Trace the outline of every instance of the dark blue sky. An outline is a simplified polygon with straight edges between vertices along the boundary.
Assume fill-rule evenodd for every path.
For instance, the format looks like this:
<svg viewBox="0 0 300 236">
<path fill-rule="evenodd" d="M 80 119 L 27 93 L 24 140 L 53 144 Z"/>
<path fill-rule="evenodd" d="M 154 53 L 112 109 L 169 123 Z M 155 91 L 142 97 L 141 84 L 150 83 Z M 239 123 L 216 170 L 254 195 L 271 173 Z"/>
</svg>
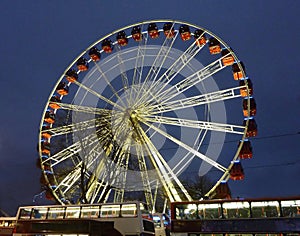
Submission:
<svg viewBox="0 0 300 236">
<path fill-rule="evenodd" d="M 0 207 L 13 215 L 19 205 L 32 204 L 33 196 L 40 191 L 39 179 L 40 175 L 39 171 L 35 166 L 37 156 L 36 147 L 38 140 L 38 130 L 43 110 L 52 89 L 61 74 L 73 59 L 90 44 L 106 34 L 121 27 L 140 21 L 154 19 L 174 19 L 186 21 L 203 27 L 215 33 L 233 48 L 238 57 L 245 63 L 247 72 L 254 84 L 254 93 L 258 108 L 256 119 L 259 129 L 259 135 L 251 141 L 254 149 L 254 158 L 243 165 L 247 176 L 244 181 L 230 184 L 234 196 L 253 197 L 299 195 L 300 148 L 299 143 L 300 124 L 299 120 L 300 84 L 299 74 L 300 52 L 299 47 L 300 37 L 298 12 L 300 8 L 300 1 L 294 0 L 281 1 L 239 0 L 221 1 L 217 0 L 161 1 L 154 0 L 106 1 L 84 1 L 74 0 L 70 1 L 2 0 L 0 12 L 1 27 L 0 50 L 1 121 L 0 126 Z"/>
</svg>

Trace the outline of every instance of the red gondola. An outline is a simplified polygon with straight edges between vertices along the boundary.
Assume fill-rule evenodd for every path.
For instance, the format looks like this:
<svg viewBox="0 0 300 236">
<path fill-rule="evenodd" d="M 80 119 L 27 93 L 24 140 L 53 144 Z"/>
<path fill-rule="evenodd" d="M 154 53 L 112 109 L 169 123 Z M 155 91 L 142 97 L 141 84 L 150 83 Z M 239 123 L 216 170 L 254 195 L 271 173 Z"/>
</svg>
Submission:
<svg viewBox="0 0 300 236">
<path fill-rule="evenodd" d="M 139 26 L 135 26 L 135 28 L 134 26 L 131 32 L 132 38 L 136 41 L 141 41 L 143 37 L 142 38 L 141 28 Z"/>
<path fill-rule="evenodd" d="M 240 88 L 240 93 L 242 97 L 252 96 L 253 94 L 253 85 L 250 79 L 243 79 L 239 81 L 239 86 L 245 86 L 246 84 L 248 85 L 248 90 L 246 85 L 246 87 L 244 87 Z"/>
<path fill-rule="evenodd" d="M 43 154 L 41 157 L 43 160 L 44 161 L 49 159 L 49 154 Z"/>
<path fill-rule="evenodd" d="M 101 54 L 98 48 L 96 47 L 92 47 L 91 49 L 90 47 L 89 53 L 88 51 L 89 56 L 91 59 L 91 60 L 95 62 L 100 60 L 101 56 Z"/>
<path fill-rule="evenodd" d="M 228 66 L 232 65 L 235 61 L 233 56 L 228 49 L 225 49 L 221 51 L 221 54 L 223 58 L 222 59 L 222 63 L 224 66 Z"/>
<path fill-rule="evenodd" d="M 196 31 L 195 29 L 194 35 L 195 41 L 196 39 L 196 43 L 198 46 L 202 46 L 205 45 L 207 40 L 204 34 L 204 31 L 199 29 L 197 29 Z"/>
<path fill-rule="evenodd" d="M 76 65 L 78 69 L 78 70 L 83 71 L 89 70 L 88 69 L 89 67 L 87 59 L 83 58 L 85 57 L 81 57 L 77 60 Z"/>
<path fill-rule="evenodd" d="M 52 189 L 55 189 L 56 187 L 55 183 L 55 179 L 54 175 L 52 171 L 46 171 L 47 178 Z"/>
<path fill-rule="evenodd" d="M 53 124 L 55 121 L 55 113 L 54 115 L 53 111 L 46 111 L 45 115 L 44 120 L 46 123 Z"/>
<path fill-rule="evenodd" d="M 46 186 L 47 184 L 47 182 L 43 173 L 42 175 L 41 173 L 40 178 L 40 184 Z"/>
<path fill-rule="evenodd" d="M 157 38 L 159 37 L 159 33 L 157 25 L 154 23 L 150 23 L 148 26 L 148 30 L 149 36 L 153 39 Z"/>
<path fill-rule="evenodd" d="M 235 161 L 233 164 L 232 168 L 230 170 L 230 178 L 233 180 L 243 180 L 244 178 L 244 173 L 243 168 L 240 161 Z"/>
<path fill-rule="evenodd" d="M 239 153 L 239 158 L 244 159 L 249 159 L 253 157 L 253 155 L 251 143 L 248 139 L 245 139 L 243 142 L 241 149 Z M 241 140 L 240 142 L 242 142 Z"/>
<path fill-rule="evenodd" d="M 240 61 L 240 65 L 237 63 L 232 64 L 232 71 L 234 80 L 239 80 L 243 78 L 244 78 L 243 71 L 245 72 L 245 67 L 243 63 L 241 62 Z"/>
<path fill-rule="evenodd" d="M 41 144 L 41 150 L 43 154 L 50 154 L 50 143 L 45 141 L 42 141 Z"/>
<path fill-rule="evenodd" d="M 44 163 L 43 165 L 42 163 L 43 170 L 47 171 L 51 171 L 51 165 L 48 163 Z"/>
<path fill-rule="evenodd" d="M 252 97 L 248 98 L 250 99 L 246 98 L 243 101 L 243 113 L 245 117 L 250 116 L 255 116 L 256 114 L 256 103 L 254 98 Z M 248 107 L 249 109 L 250 112 L 248 112 Z"/>
<path fill-rule="evenodd" d="M 210 38 L 209 41 L 209 50 L 211 54 L 217 54 L 221 52 L 221 46 L 220 42 L 216 39 L 214 38 Z"/>
<path fill-rule="evenodd" d="M 45 195 L 46 199 L 50 200 L 54 200 L 55 199 L 53 194 L 51 190 L 46 190 Z"/>
<path fill-rule="evenodd" d="M 111 40 L 108 38 L 106 39 L 104 39 L 102 43 L 102 47 L 103 51 L 105 51 L 107 53 L 111 53 L 113 49 L 113 45 Z"/>
<path fill-rule="evenodd" d="M 36 160 L 36 167 L 40 169 L 42 168 L 41 161 L 40 157 L 39 159 L 38 157 Z"/>
<path fill-rule="evenodd" d="M 78 76 L 77 72 L 73 69 L 69 69 L 66 73 L 65 75 L 67 80 L 72 83 L 76 81 L 77 81 L 78 77 Z"/>
<path fill-rule="evenodd" d="M 126 36 L 125 31 L 121 31 L 119 32 L 118 32 L 116 37 L 117 39 L 118 44 L 121 46 L 126 46 L 128 44 L 128 40 Z"/>
<path fill-rule="evenodd" d="M 185 25 L 181 25 L 179 29 L 180 36 L 183 41 L 186 41 L 190 39 L 191 38 L 191 34 L 190 31 L 189 26 Z"/>
<path fill-rule="evenodd" d="M 57 103 L 59 103 L 61 102 L 61 99 L 58 97 L 60 96 L 53 95 L 55 96 L 52 96 L 49 103 L 49 107 L 51 107 L 53 109 L 58 109 L 62 107 Z"/>
<path fill-rule="evenodd" d="M 56 89 L 57 93 L 64 96 L 65 95 L 67 95 L 69 91 L 69 89 L 68 85 L 64 82 L 60 82 Z"/>
<path fill-rule="evenodd" d="M 250 119 L 246 118 L 245 117 L 244 121 L 243 125 L 245 126 L 248 119 L 249 120 L 248 125 L 247 131 L 246 133 L 246 137 L 253 137 L 257 135 L 257 125 L 255 121 L 252 117 L 248 118 Z"/>
<path fill-rule="evenodd" d="M 215 194 L 213 198 L 218 199 L 231 199 L 231 192 L 230 190 L 227 182 L 222 181 L 217 187 L 215 191 Z"/>
<path fill-rule="evenodd" d="M 47 139 L 51 138 L 52 134 L 50 131 L 47 131 L 51 128 L 50 127 L 49 125 L 44 125 L 42 128 L 42 134 L 41 134 L 43 138 Z"/>
<path fill-rule="evenodd" d="M 167 38 L 173 38 L 175 36 L 175 32 L 173 26 L 173 24 L 169 22 L 167 23 L 165 23 L 163 27 L 163 29 L 164 33 Z"/>
<path fill-rule="evenodd" d="M 39 169 L 42 169 L 46 171 L 51 171 L 51 165 L 48 163 L 42 163 L 42 160 L 39 158 L 37 158 L 36 164 Z M 45 179 L 43 173 L 41 176 L 41 180 L 42 178 Z"/>
<path fill-rule="evenodd" d="M 46 170 L 45 171 L 48 173 L 46 174 L 47 176 L 46 178 L 44 174 L 41 174 L 40 179 L 40 183 L 43 185 L 48 187 L 48 184 L 52 186 L 56 185 L 55 184 L 55 182 L 54 177 L 52 173 L 50 173 L 50 169 L 51 169 L 50 166 L 46 168 L 49 169 L 49 170 L 44 169 Z"/>
</svg>

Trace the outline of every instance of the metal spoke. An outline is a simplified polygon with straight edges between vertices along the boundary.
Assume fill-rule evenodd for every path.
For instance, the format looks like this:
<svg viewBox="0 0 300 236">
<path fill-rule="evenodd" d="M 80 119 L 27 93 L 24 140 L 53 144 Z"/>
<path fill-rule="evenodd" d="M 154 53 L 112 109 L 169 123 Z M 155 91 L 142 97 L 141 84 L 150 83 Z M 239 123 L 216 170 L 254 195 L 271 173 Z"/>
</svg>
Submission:
<svg viewBox="0 0 300 236">
<path fill-rule="evenodd" d="M 153 199 L 151 187 L 148 174 L 148 170 L 146 164 L 144 153 L 141 146 L 137 146 L 137 149 L 138 163 L 141 174 L 144 190 L 145 194 L 146 202 L 149 207 L 149 209 L 152 209 L 154 205 L 154 201 Z"/>
<path fill-rule="evenodd" d="M 78 165 L 74 167 L 72 171 L 71 171 L 62 179 L 57 187 L 59 189 L 65 194 L 66 193 L 70 190 L 70 188 L 76 184 L 80 178 L 80 175 L 82 162 L 80 163 L 78 163 Z"/>
<path fill-rule="evenodd" d="M 74 167 L 72 171 L 67 174 L 64 179 L 62 179 L 60 183 L 57 187 L 63 192 L 66 193 L 72 186 L 76 185 L 79 180 L 81 177 L 81 169 L 84 162 L 82 161 L 81 161 Z M 95 151 L 95 146 L 90 152 L 88 155 L 89 155 L 89 161 L 84 161 L 87 163 L 86 168 L 90 168 L 95 162 L 96 161 L 99 154 L 99 152 L 97 151 Z M 93 156 L 93 158 L 90 157 Z"/>
<path fill-rule="evenodd" d="M 157 92 L 160 93 L 160 101 L 164 101 L 164 102 L 168 101 L 178 95 L 182 93 L 193 86 L 203 81 L 207 78 L 218 72 L 226 67 L 222 63 L 222 61 L 223 57 L 213 62 L 207 66 L 182 80 L 168 89 L 162 92 L 162 88 Z"/>
<path fill-rule="evenodd" d="M 177 31 L 173 38 L 170 39 L 166 38 L 165 39 L 160 48 L 151 67 L 148 72 L 137 95 L 137 97 L 141 97 L 139 95 L 145 91 L 152 90 L 156 81 L 157 78 L 165 62 L 176 39 L 178 35 Z M 143 100 L 144 96 L 143 97 L 142 95 L 141 100 Z M 138 103 L 140 102 L 139 100 Z"/>
<path fill-rule="evenodd" d="M 103 181 L 111 185 L 115 184 L 119 179 L 126 180 L 127 166 L 122 164 L 128 157 L 127 153 L 128 145 L 128 139 L 129 135 L 125 135 L 126 139 L 122 142 L 122 146 L 118 147 L 111 146 L 113 148 L 105 150 L 105 157 L 99 163 L 93 172 L 93 175 L 88 182 L 90 183 L 88 187 L 87 194 L 87 198 L 90 199 L 94 192 L 98 190 L 97 185 L 97 179 L 107 180 Z M 106 186 L 102 191 L 106 190 L 107 186 Z M 113 142 L 113 137 L 112 140 Z"/>
<path fill-rule="evenodd" d="M 77 112 L 89 113 L 93 114 L 102 115 L 106 115 L 111 113 L 111 110 L 101 108 L 85 106 L 81 105 L 70 104 L 66 103 L 55 103 L 60 106 L 61 109 L 69 110 Z"/>
<path fill-rule="evenodd" d="M 119 64 L 120 74 L 122 79 L 123 87 L 125 90 L 129 88 L 129 82 L 126 72 L 126 70 L 123 59 L 120 54 L 121 48 L 121 46 L 117 44 L 114 46 L 116 46 L 117 52 L 117 56 Z M 114 93 L 116 93 L 115 91 Z"/>
<path fill-rule="evenodd" d="M 134 90 L 135 86 L 134 85 L 142 84 L 141 83 L 143 77 L 144 63 L 146 46 L 148 41 L 148 34 L 144 34 L 143 32 L 142 36 L 143 35 L 142 39 L 139 44 L 138 47 L 134 70 L 132 81 L 132 87 Z M 129 98 L 130 96 L 130 100 L 132 100 L 132 93 L 131 91 Z"/>
<path fill-rule="evenodd" d="M 246 88 L 246 86 L 242 86 L 238 87 L 232 88 L 227 89 L 199 95 L 181 99 L 168 102 L 161 103 L 156 105 L 154 105 L 150 108 L 152 109 L 151 114 L 163 113 L 164 112 L 173 111 L 186 108 L 200 106 L 200 105 L 209 104 L 215 102 L 222 101 L 239 97 L 241 97 L 240 92 L 239 94 L 240 89 Z M 168 99 L 165 100 L 169 100 L 169 97 Z"/>
<path fill-rule="evenodd" d="M 82 145 L 85 145 L 83 146 L 88 147 L 92 145 L 98 141 L 98 138 L 96 134 L 91 134 L 87 136 L 82 140 L 76 142 L 71 145 L 70 146 L 63 149 L 57 153 L 51 156 L 43 162 L 51 161 L 53 167 L 54 166 L 58 164 L 63 161 L 73 157 L 75 155 L 79 153 L 82 149 Z"/>
<path fill-rule="evenodd" d="M 153 116 L 149 117 L 144 117 L 143 120 L 150 122 L 161 124 L 174 125 L 172 126 L 187 127 L 197 129 L 203 129 L 221 132 L 224 132 L 238 134 L 244 134 L 245 127 L 244 126 L 240 126 L 227 124 L 217 123 L 205 121 L 191 120 L 182 118 L 178 118 L 159 116 Z"/>
<path fill-rule="evenodd" d="M 153 125 L 152 125 L 147 122 L 142 122 L 145 124 L 162 135 L 188 151 L 201 159 L 211 165 L 223 172 L 227 172 L 227 168 L 216 162 L 210 158 L 199 152 L 186 144 L 179 140 L 167 133 L 158 128 Z"/>
<path fill-rule="evenodd" d="M 115 108 L 117 108 L 122 111 L 124 111 L 124 108 L 122 107 L 118 104 L 114 102 L 100 94 L 93 90 L 81 83 L 77 81 L 73 82 L 78 85 L 80 87 L 84 89 L 90 93 L 94 95 L 100 99 L 111 105 Z M 115 95 L 117 95 L 116 93 Z"/>
<path fill-rule="evenodd" d="M 156 94 L 160 94 L 168 84 L 170 84 L 174 78 L 178 75 L 183 68 L 187 66 L 190 61 L 200 52 L 203 47 L 204 46 L 198 46 L 194 41 L 171 66 L 152 84 L 151 92 Z M 144 101 L 146 100 L 144 95 L 143 97 Z"/>
<path fill-rule="evenodd" d="M 172 178 L 180 188 L 181 190 L 187 198 L 188 200 L 192 200 L 192 199 L 186 190 L 172 170 L 164 159 L 159 152 L 155 146 L 148 137 L 143 130 L 139 125 L 134 126 L 138 131 L 141 138 L 144 140 L 147 147 L 148 153 L 149 151 L 150 158 L 152 158 L 152 163 L 155 167 L 162 179 L 161 180 L 164 185 L 165 190 L 171 194 L 173 195 L 169 196 L 169 197 L 175 201 L 181 201 L 181 198 L 172 182 L 171 177 L 170 179 L 169 174 Z"/>
</svg>

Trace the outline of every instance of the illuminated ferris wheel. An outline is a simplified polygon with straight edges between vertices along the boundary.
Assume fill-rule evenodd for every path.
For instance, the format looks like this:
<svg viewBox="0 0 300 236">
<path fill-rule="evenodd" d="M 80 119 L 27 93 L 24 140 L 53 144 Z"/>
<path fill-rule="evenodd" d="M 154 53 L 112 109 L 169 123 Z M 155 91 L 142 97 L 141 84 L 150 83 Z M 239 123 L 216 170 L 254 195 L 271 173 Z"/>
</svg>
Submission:
<svg viewBox="0 0 300 236">
<path fill-rule="evenodd" d="M 214 184 L 203 196 L 225 198 L 230 196 L 227 184 L 228 179 L 239 180 L 245 178 L 240 159 L 252 158 L 252 148 L 248 138 L 256 135 L 257 127 L 253 117 L 256 111 L 252 82 L 246 75 L 244 66 L 229 46 L 216 35 L 201 27 L 185 22 L 170 20 L 155 20 L 136 23 L 117 30 L 103 37 L 91 45 L 76 58 L 66 69 L 59 79 L 51 92 L 42 116 L 39 135 L 39 165 L 42 170 L 41 183 L 47 187 L 47 196 L 62 204 L 71 202 L 92 203 L 113 201 L 120 202 L 137 193 L 142 193 L 144 199 L 151 208 L 155 205 L 158 188 L 170 202 L 193 199 L 183 183 L 184 178 L 194 176 L 208 176 Z"/>
</svg>

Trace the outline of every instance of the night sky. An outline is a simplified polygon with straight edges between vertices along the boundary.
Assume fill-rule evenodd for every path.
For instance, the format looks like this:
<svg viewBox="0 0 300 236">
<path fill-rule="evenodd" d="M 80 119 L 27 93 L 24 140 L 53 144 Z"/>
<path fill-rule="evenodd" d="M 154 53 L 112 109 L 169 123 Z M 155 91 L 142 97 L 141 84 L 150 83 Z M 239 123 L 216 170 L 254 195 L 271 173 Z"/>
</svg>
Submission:
<svg viewBox="0 0 300 236">
<path fill-rule="evenodd" d="M 254 93 L 258 110 L 256 117 L 258 128 L 258 136 L 252 139 L 254 158 L 243 165 L 246 176 L 245 180 L 231 184 L 233 197 L 250 197 L 291 196 L 300 195 L 299 189 L 300 151 L 299 141 L 300 133 L 300 89 L 299 69 L 300 57 L 299 43 L 300 39 L 300 22 L 299 17 L 300 1 L 294 0 L 279 1 L 241 0 L 222 1 L 216 0 L 162 1 L 154 0 L 106 1 L 100 0 L 84 1 L 74 0 L 70 1 L 2 0 L 0 11 L 1 28 L 0 47 L 0 82 L 1 90 L 0 105 L 1 109 L 0 130 L 0 208 L 11 214 L 15 214 L 18 206 L 33 204 L 33 197 L 40 192 L 39 178 L 41 173 L 36 167 L 38 132 L 41 117 L 48 98 L 56 82 L 65 69 L 88 45 L 107 34 L 121 27 L 141 21 L 155 19 L 172 19 L 186 21 L 204 27 L 220 37 L 233 48 L 238 57 L 245 63 L 247 73 L 254 85 Z"/>
</svg>

